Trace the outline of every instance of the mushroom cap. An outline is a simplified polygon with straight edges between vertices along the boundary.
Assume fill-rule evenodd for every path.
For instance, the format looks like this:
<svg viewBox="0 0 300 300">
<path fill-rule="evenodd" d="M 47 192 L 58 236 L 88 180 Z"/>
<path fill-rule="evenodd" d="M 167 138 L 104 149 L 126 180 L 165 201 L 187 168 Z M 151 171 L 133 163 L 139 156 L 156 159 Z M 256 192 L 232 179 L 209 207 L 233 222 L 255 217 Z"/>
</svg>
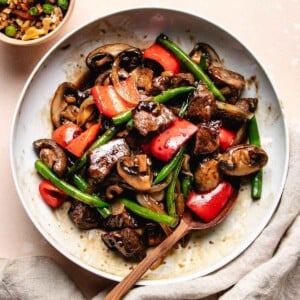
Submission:
<svg viewBox="0 0 300 300">
<path fill-rule="evenodd" d="M 262 168 L 267 164 L 268 158 L 267 153 L 262 149 L 256 146 L 248 144 L 241 144 L 229 148 L 227 151 L 220 155 L 219 162 L 219 167 L 222 171 L 224 173 L 231 176 L 244 176 L 249 175 L 256 172 Z"/>
<path fill-rule="evenodd" d="M 33 142 L 33 146 L 34 148 L 39 154 L 40 159 L 50 168 L 52 168 L 54 172 L 60 176 L 62 176 L 66 170 L 67 166 L 67 157 L 63 149 L 54 141 L 50 139 L 40 139 Z"/>
<path fill-rule="evenodd" d="M 146 191 L 150 189 L 152 184 L 153 178 L 153 174 L 150 167 L 151 163 L 150 164 L 148 157 L 144 153 L 140 155 L 132 156 L 125 156 L 119 159 L 117 165 L 117 169 L 118 173 L 126 182 L 137 190 Z"/>
</svg>

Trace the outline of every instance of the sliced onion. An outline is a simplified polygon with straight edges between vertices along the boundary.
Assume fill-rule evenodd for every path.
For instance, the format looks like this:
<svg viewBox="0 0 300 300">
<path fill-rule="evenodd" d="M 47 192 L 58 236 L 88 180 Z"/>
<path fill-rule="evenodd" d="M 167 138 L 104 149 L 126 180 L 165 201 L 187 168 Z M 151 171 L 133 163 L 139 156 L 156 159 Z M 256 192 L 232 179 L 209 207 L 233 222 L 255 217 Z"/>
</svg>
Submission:
<svg viewBox="0 0 300 300">
<path fill-rule="evenodd" d="M 125 208 L 124 203 L 119 200 L 117 200 L 113 202 L 111 206 L 112 215 L 117 215 L 122 214 Z"/>
<path fill-rule="evenodd" d="M 159 203 L 155 201 L 152 197 L 149 196 L 149 194 L 143 193 L 138 193 L 136 196 L 137 202 L 144 207 L 145 207 L 157 213 L 166 214 L 167 214 L 165 210 L 161 207 Z M 172 232 L 172 230 L 166 225 L 162 223 L 159 223 L 161 227 L 167 236 L 171 234 Z"/>
<path fill-rule="evenodd" d="M 232 104 L 227 103 L 220 101 L 216 101 L 217 106 L 218 110 L 231 115 L 233 119 L 234 118 L 239 118 L 246 119 L 250 120 L 253 116 L 253 113 L 247 112 L 246 112 L 237 106 Z"/>
<path fill-rule="evenodd" d="M 119 69 L 120 69 L 119 65 L 121 61 L 121 60 L 119 56 L 114 60 L 112 67 L 111 77 L 112 83 L 118 94 L 127 102 L 133 105 L 134 105 L 138 104 L 139 100 L 139 94 L 137 88 L 136 89 L 134 93 L 126 88 L 126 85 L 122 84 L 122 83 L 119 79 Z M 135 84 L 133 77 L 128 77 L 127 80 L 133 80 Z"/>
<path fill-rule="evenodd" d="M 170 183 L 172 178 L 172 174 L 170 174 L 166 179 L 166 180 L 161 183 L 157 184 L 158 185 L 153 185 L 148 191 L 147 189 L 147 193 L 151 194 L 154 193 L 160 192 L 166 188 Z"/>
<path fill-rule="evenodd" d="M 77 115 L 77 120 L 76 122 L 78 126 L 82 127 L 87 121 L 96 109 L 95 103 L 92 97 L 89 97 L 85 99 L 80 106 L 79 111 Z"/>
</svg>

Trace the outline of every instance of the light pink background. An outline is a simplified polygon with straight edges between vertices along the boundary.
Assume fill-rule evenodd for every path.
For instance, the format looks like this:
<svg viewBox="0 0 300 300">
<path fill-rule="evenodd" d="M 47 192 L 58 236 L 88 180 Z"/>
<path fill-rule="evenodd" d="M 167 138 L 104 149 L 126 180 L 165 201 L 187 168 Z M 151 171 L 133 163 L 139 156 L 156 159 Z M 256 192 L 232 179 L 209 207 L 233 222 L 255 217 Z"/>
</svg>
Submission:
<svg viewBox="0 0 300 300">
<path fill-rule="evenodd" d="M 300 0 L 254 0 L 250 1 L 228 0 L 224 1 L 212 0 L 189 0 L 185 1 L 173 0 L 156 1 L 130 0 L 124 1 L 110 0 L 109 8 L 106 1 L 93 0 L 85 1 L 77 0 L 71 19 L 58 37 L 46 44 L 27 48 L 10 46 L 0 42 L 0 122 L 1 126 L 0 155 L 0 257 L 10 258 L 19 256 L 46 255 L 53 257 L 65 270 L 83 291 L 86 296 L 90 297 L 109 284 L 108 280 L 98 277 L 83 270 L 66 259 L 47 243 L 30 221 L 18 198 L 14 185 L 11 173 L 9 159 L 9 141 L 13 114 L 21 91 L 29 75 L 38 61 L 55 42 L 66 33 L 87 21 L 121 10 L 137 7 L 162 7 L 185 11 L 201 16 L 215 22 L 239 38 L 244 44 L 248 46 L 265 68 L 271 79 L 277 91 L 288 122 L 292 119 L 299 119 L 300 111 Z"/>
</svg>

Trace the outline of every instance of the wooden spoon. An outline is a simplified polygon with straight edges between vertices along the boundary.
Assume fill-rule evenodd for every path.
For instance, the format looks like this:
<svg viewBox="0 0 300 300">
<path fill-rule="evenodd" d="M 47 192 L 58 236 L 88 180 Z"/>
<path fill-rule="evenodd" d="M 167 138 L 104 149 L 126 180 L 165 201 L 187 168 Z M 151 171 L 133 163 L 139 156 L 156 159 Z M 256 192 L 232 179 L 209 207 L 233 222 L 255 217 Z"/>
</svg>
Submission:
<svg viewBox="0 0 300 300">
<path fill-rule="evenodd" d="M 149 253 L 131 272 L 108 293 L 104 299 L 107 300 L 117 300 L 126 294 L 129 290 L 142 276 L 155 262 L 158 258 L 165 254 L 173 246 L 184 236 L 192 230 L 202 230 L 214 227 L 222 221 L 229 213 L 233 207 L 237 196 L 237 191 L 230 198 L 222 210 L 214 219 L 209 222 L 205 223 L 199 220 L 194 220 L 191 213 L 188 211 L 185 212 L 177 228 L 160 244 Z"/>
</svg>

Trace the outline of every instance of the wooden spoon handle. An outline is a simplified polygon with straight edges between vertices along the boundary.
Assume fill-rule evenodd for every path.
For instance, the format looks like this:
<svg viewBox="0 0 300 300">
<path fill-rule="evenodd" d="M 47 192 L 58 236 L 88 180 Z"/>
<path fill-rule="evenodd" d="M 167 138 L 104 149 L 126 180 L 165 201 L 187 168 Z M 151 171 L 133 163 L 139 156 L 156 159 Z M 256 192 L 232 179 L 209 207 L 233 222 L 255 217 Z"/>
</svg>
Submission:
<svg viewBox="0 0 300 300">
<path fill-rule="evenodd" d="M 142 276 L 152 265 L 157 259 L 168 251 L 171 247 L 175 245 L 175 243 L 188 233 L 190 229 L 188 224 L 183 221 L 181 221 L 179 225 L 173 233 L 169 235 L 166 239 L 149 253 L 130 273 L 119 283 L 106 295 L 105 300 L 115 300 L 122 299 L 120 298 L 128 292 L 128 291 Z"/>
</svg>

